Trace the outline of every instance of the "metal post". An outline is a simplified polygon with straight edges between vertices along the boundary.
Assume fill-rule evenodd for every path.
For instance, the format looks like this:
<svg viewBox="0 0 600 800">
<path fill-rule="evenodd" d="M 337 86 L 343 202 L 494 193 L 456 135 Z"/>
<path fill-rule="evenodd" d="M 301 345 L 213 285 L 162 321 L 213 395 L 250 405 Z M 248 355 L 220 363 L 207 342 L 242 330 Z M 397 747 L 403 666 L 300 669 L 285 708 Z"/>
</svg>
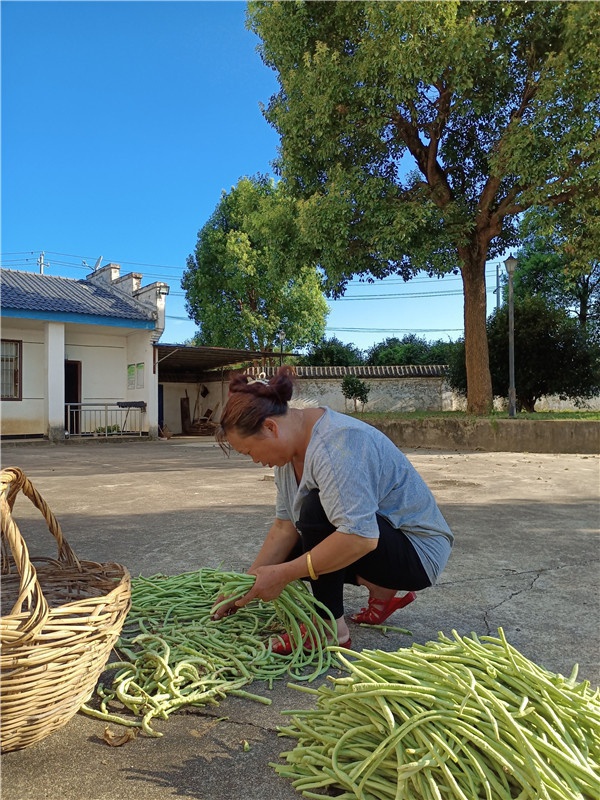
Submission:
<svg viewBox="0 0 600 800">
<path fill-rule="evenodd" d="M 516 397 L 515 376 L 514 353 L 514 307 L 513 284 L 513 276 L 509 273 L 509 366 L 509 391 L 508 395 L 509 405 L 509 417 L 515 417 L 516 411 Z"/>
<path fill-rule="evenodd" d="M 283 343 L 285 336 L 285 332 L 282 330 L 278 332 L 278 336 L 280 340 L 280 366 L 282 366 L 283 360 Z"/>
<path fill-rule="evenodd" d="M 509 418 L 514 418 L 516 414 L 516 397 L 515 376 L 514 353 L 514 305 L 513 282 L 513 277 L 518 261 L 515 257 L 511 255 L 505 260 L 505 265 L 508 275 L 508 309 L 509 331 L 509 388 L 508 392 L 509 414 Z"/>
<path fill-rule="evenodd" d="M 496 309 L 499 310 L 501 306 L 501 302 L 500 279 L 500 265 L 498 261 L 496 264 Z"/>
</svg>

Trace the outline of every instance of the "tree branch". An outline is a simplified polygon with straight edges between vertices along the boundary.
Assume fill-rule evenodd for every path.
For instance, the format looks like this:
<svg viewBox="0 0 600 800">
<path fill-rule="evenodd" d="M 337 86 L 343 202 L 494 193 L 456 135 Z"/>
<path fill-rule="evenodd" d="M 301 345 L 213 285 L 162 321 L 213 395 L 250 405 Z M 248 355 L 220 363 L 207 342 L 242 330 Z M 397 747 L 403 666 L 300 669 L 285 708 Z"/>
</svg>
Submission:
<svg viewBox="0 0 600 800">
<path fill-rule="evenodd" d="M 491 217 L 494 212 L 502 218 L 510 213 L 518 213 L 527 207 L 521 208 L 515 205 L 511 205 L 514 198 L 520 191 L 519 187 L 514 187 L 501 202 L 495 212 L 491 211 L 493 202 L 504 176 L 494 176 L 490 175 L 481 194 L 478 204 L 478 214 L 487 214 Z M 530 82 L 531 70 L 529 70 L 524 86 L 519 107 L 511 112 L 507 130 L 515 120 L 517 125 L 521 120 L 529 104 L 537 92 L 538 88 L 537 84 Z M 497 146 L 499 154 L 504 146 L 504 138 L 500 137 Z"/>
<path fill-rule="evenodd" d="M 437 161 L 437 150 L 439 139 L 434 136 L 430 139 L 430 143 L 427 147 L 421 140 L 416 124 L 410 122 L 400 113 L 398 112 L 392 115 L 392 121 L 398 132 L 399 136 L 415 159 L 420 170 L 425 177 L 432 194 L 432 200 L 438 207 L 442 208 L 448 204 L 453 198 L 452 192 L 448 182 L 446 173 Z"/>
<path fill-rule="evenodd" d="M 531 70 L 529 70 L 524 86 L 520 104 L 518 109 L 512 111 L 510 118 L 511 123 L 515 119 L 520 121 L 522 118 L 528 105 L 535 96 L 538 90 L 538 83 L 530 83 Z"/>
</svg>

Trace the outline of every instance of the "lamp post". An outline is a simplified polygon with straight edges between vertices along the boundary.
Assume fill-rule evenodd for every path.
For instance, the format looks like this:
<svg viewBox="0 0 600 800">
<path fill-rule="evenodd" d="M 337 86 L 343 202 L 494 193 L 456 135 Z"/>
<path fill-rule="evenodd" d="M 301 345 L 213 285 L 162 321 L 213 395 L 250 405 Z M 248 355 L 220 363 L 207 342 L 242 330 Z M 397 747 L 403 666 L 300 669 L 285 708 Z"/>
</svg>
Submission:
<svg viewBox="0 0 600 800">
<path fill-rule="evenodd" d="M 280 341 L 280 366 L 282 365 L 283 357 L 283 342 L 285 337 L 285 333 L 282 329 L 278 332 L 278 336 Z"/>
<path fill-rule="evenodd" d="M 514 273 L 519 261 L 511 254 L 504 262 L 508 277 L 508 308 L 509 330 L 509 388 L 508 392 L 509 410 L 509 417 L 514 418 L 516 413 L 516 396 L 515 379 L 514 356 L 514 308 L 513 279 Z"/>
</svg>

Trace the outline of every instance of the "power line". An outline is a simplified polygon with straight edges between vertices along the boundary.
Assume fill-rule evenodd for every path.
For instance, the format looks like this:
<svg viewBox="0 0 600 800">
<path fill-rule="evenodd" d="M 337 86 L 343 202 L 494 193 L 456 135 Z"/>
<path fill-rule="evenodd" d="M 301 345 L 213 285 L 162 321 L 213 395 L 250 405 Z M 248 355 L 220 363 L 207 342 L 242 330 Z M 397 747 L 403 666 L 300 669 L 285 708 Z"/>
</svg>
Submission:
<svg viewBox="0 0 600 800">
<path fill-rule="evenodd" d="M 464 293 L 460 290 L 449 290 L 451 291 L 433 292 L 425 292 L 415 293 L 397 294 L 393 293 L 384 295 L 356 295 L 349 297 L 342 297 L 332 302 L 339 302 L 361 300 L 377 300 L 404 299 L 449 296 L 459 296 Z"/>
<path fill-rule="evenodd" d="M 166 265 L 147 263 L 137 262 L 122 260 L 116 260 L 112 263 L 127 264 L 137 266 L 145 266 L 160 269 L 174 269 L 182 272 L 186 267 L 178 266 Z M 93 261 L 96 257 L 82 256 L 46 250 L 46 254 L 79 259 L 88 261 L 88 259 Z M 106 263 L 111 263 L 110 261 Z"/>
<path fill-rule="evenodd" d="M 185 266 L 166 265 L 144 262 L 137 262 L 118 259 L 109 259 L 107 263 L 114 263 L 170 270 L 175 270 L 181 273 L 188 267 Z M 76 259 L 81 262 L 86 261 L 95 261 L 96 257 L 45 250 L 45 254 L 50 255 Z M 81 263 L 77 264 L 55 260 L 54 263 L 70 267 L 74 269 L 89 269 Z M 2 253 L 1 256 L 12 255 L 34 255 L 39 251 L 31 250 L 29 251 L 19 251 Z M 460 276 L 456 276 L 449 273 L 444 276 L 439 276 L 438 280 L 462 280 Z M 387 283 L 407 283 L 401 278 L 392 278 L 388 279 L 375 279 L 374 283 L 380 280 L 386 280 Z M 495 275 L 496 262 L 489 262 L 486 266 L 486 273 L 489 269 L 491 276 Z M 433 278 L 425 277 L 412 278 L 409 282 L 427 282 Z M 359 281 L 368 285 L 369 281 Z"/>
<path fill-rule="evenodd" d="M 382 328 L 360 327 L 348 327 L 326 326 L 327 331 L 348 332 L 371 333 L 437 333 L 462 332 L 463 328 L 424 329 L 412 328 Z M 190 318 L 170 315 L 166 315 L 165 318 L 180 321 L 194 322 Z"/>
<path fill-rule="evenodd" d="M 409 328 L 405 329 L 397 328 L 378 328 L 356 327 L 341 327 L 325 326 L 328 331 L 349 332 L 374 333 L 390 333 L 394 332 L 407 333 L 430 333 L 461 332 L 465 329 L 461 328 L 427 329 Z"/>
<path fill-rule="evenodd" d="M 398 300 L 438 297 L 459 296 L 463 294 L 463 290 L 449 290 L 439 291 L 433 290 L 426 292 L 417 292 L 374 294 L 348 294 L 331 301 L 336 302 Z M 77 264 L 71 262 L 53 259 L 46 265 L 51 268 L 61 267 L 74 270 L 84 270 L 89 272 L 91 268 L 85 263 L 86 259 L 93 260 L 93 257 L 86 257 L 55 251 L 45 251 L 45 255 L 60 256 L 67 258 L 76 258 L 83 263 Z M 182 271 L 181 267 L 120 260 L 114 263 Z M 33 258 L 10 259 L 3 261 L 5 265 L 31 267 L 38 260 Z M 490 262 L 486 267 L 486 278 L 499 277 L 496 268 L 500 262 Z M 445 280 L 445 283 L 463 280 L 460 276 L 448 274 L 443 277 L 438 277 L 438 281 Z M 411 284 L 431 283 L 433 277 L 417 277 L 409 280 Z M 403 283 L 409 283 L 401 278 L 386 279 L 386 285 Z M 21 255 L 28 254 L 35 255 L 35 251 L 15 251 L 2 255 Z M 164 280 L 165 275 L 153 273 L 146 273 L 145 277 Z M 186 292 L 173 291 L 169 294 L 174 297 L 186 297 Z M 381 279 L 375 279 L 372 284 L 367 281 L 358 281 L 372 287 Z M 496 289 L 488 289 L 487 294 L 496 294 Z M 186 319 L 181 317 L 168 317 L 172 319 Z M 359 288 L 356 284 L 353 288 Z"/>
</svg>

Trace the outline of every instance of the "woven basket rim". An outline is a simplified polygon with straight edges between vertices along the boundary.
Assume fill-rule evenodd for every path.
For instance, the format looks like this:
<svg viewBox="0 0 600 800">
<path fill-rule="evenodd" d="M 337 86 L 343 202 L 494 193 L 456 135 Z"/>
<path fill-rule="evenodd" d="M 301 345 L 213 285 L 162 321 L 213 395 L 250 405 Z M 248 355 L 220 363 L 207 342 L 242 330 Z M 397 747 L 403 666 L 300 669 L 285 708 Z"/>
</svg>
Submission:
<svg viewBox="0 0 600 800">
<path fill-rule="evenodd" d="M 127 567 L 117 562 L 80 561 L 65 540 L 57 520 L 30 481 L 19 468 L 11 468 L 0 473 L 0 505 L 3 547 L 2 571 L 10 592 L 18 585 L 17 603 L 3 602 L 12 612 L 0 617 L 1 667 L 0 694 L 3 710 L 1 720 L 1 749 L 3 753 L 30 746 L 66 724 L 89 695 L 110 657 L 110 652 L 120 634 L 131 604 L 131 574 Z M 30 557 L 22 535 L 12 516 L 12 508 L 19 490 L 23 492 L 41 511 L 58 546 L 58 559 L 39 556 Z M 70 582 L 80 595 L 51 607 L 43 593 L 43 583 L 50 599 L 53 591 L 67 593 Z M 91 584 L 86 595 L 86 583 Z"/>
</svg>

